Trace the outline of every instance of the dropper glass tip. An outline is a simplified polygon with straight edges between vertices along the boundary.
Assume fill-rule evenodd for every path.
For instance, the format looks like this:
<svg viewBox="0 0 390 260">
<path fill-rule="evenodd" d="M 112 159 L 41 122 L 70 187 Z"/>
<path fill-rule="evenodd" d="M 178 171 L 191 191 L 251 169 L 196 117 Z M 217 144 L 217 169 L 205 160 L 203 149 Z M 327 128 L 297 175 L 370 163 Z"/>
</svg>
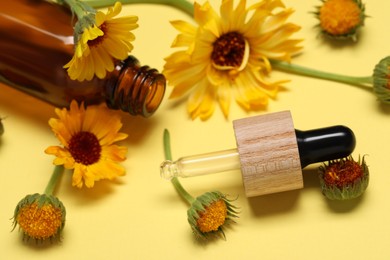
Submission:
<svg viewBox="0 0 390 260">
<path fill-rule="evenodd" d="M 176 161 L 167 160 L 162 162 L 160 166 L 160 175 L 163 179 L 170 180 L 175 177 L 192 177 L 209 174 L 222 172 L 226 171 L 240 168 L 240 164 L 238 152 L 236 149 L 231 149 L 229 150 L 221 151 L 204 154 L 189 156 L 180 158 Z"/>
<path fill-rule="evenodd" d="M 177 177 L 177 171 L 175 163 L 169 160 L 165 160 L 167 161 L 163 161 L 160 166 L 160 174 L 161 178 L 165 179 L 166 180 L 170 180 L 175 177 Z"/>
</svg>

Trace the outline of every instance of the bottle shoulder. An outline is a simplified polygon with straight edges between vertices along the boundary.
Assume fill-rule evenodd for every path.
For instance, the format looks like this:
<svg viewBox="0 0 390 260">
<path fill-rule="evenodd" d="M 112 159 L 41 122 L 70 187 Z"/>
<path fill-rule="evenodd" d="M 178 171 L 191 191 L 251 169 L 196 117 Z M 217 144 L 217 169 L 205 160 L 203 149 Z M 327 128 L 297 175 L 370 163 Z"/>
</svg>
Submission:
<svg viewBox="0 0 390 260">
<path fill-rule="evenodd" d="M 7 38 L 28 44 L 50 49 L 55 49 L 65 53 L 71 54 L 73 50 L 73 37 L 72 16 L 69 10 L 59 5 L 42 1 L 12 0 L 14 1 L 0 1 L 0 34 L 1 38 Z"/>
</svg>

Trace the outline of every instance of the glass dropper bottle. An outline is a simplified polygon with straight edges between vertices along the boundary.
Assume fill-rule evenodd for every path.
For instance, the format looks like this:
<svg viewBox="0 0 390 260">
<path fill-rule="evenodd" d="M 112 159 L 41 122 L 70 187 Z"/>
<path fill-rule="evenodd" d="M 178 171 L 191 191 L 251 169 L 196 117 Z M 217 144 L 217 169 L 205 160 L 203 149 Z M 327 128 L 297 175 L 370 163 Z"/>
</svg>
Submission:
<svg viewBox="0 0 390 260">
<path fill-rule="evenodd" d="M 74 43 L 72 22 L 74 19 L 70 10 L 62 6 L 48 1 L 34 0 L 17 0 L 7 1 L 1 0 L 0 5 L 0 82 L 59 107 L 67 107 L 72 100 L 82 101 L 87 105 L 91 104 L 106 103 L 109 108 L 122 110 L 132 115 L 140 115 L 144 117 L 149 117 L 154 113 L 162 102 L 166 86 L 166 78 L 155 69 L 145 66 L 141 66 L 137 58 L 130 55 L 124 60 L 118 60 L 113 71 L 102 79 L 95 77 L 91 80 L 79 81 L 70 79 L 63 66 L 71 60 L 74 52 Z"/>
<path fill-rule="evenodd" d="M 290 111 L 284 111 L 275 113 L 236 120 L 233 123 L 238 147 L 233 149 L 183 157 L 175 161 L 164 161 L 160 167 L 161 178 L 169 180 L 175 177 L 190 177 L 241 169 L 246 195 L 249 197 L 284 191 L 303 188 L 302 168 L 313 163 L 327 161 L 345 157 L 352 153 L 356 144 L 354 133 L 347 127 L 340 125 L 305 131 L 297 130 L 293 128 Z"/>
</svg>

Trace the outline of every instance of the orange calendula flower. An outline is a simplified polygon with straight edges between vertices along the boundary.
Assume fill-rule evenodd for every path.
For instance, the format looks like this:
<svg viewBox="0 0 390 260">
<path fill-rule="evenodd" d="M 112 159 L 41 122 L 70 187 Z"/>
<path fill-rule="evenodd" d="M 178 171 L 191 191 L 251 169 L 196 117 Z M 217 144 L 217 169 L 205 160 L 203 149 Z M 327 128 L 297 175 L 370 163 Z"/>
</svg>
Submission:
<svg viewBox="0 0 390 260">
<path fill-rule="evenodd" d="M 85 28 L 75 44 L 75 53 L 71 61 L 63 67 L 68 69 L 68 73 L 71 79 L 80 81 L 87 80 L 91 80 L 95 74 L 99 78 L 104 78 L 107 72 L 111 72 L 114 68 L 115 60 L 121 60 L 125 59 L 133 48 L 132 41 L 136 38 L 130 31 L 138 27 L 137 22 L 139 17 L 133 16 L 116 17 L 121 11 L 122 6 L 120 2 L 116 2 L 113 8 L 109 7 L 106 14 L 100 11 L 95 14 L 95 24 Z"/>
<path fill-rule="evenodd" d="M 68 169 L 74 169 L 72 183 L 72 185 L 81 188 L 84 184 L 88 187 L 93 187 L 95 181 L 103 179 L 111 179 L 125 174 L 124 168 L 117 163 L 126 160 L 127 148 L 125 147 L 116 145 L 113 143 L 127 138 L 127 134 L 118 132 L 122 126 L 119 116 L 104 106 L 90 106 L 85 109 L 82 103 L 79 107 L 76 101 L 72 101 L 69 110 L 56 108 L 55 111 L 59 118 L 51 118 L 48 123 L 63 146 L 50 146 L 44 152 L 57 156 L 54 160 L 54 165 L 62 165 Z"/>
<path fill-rule="evenodd" d="M 355 41 L 357 40 L 357 32 L 360 27 L 364 25 L 365 15 L 365 7 L 361 0 L 323 0 L 323 5 L 316 8 L 319 10 L 315 13 L 320 21 L 319 27 L 320 26 L 322 33 L 333 38 L 343 39 L 350 38 Z"/>
<path fill-rule="evenodd" d="M 188 111 L 192 118 L 200 117 L 203 121 L 213 114 L 215 102 L 219 103 L 224 115 L 228 117 L 231 99 L 233 95 L 236 101 L 246 110 L 251 110 L 263 108 L 267 105 L 269 97 L 275 98 L 280 85 L 287 81 L 269 82 L 264 78 L 272 71 L 269 59 L 290 61 L 291 56 L 301 49 L 298 45 L 301 40 L 289 39 L 291 35 L 298 31 L 300 27 L 292 23 L 285 23 L 294 10 L 285 7 L 281 0 L 265 0 L 246 8 L 246 0 L 240 0 L 234 10 L 233 6 L 233 0 L 223 0 L 220 9 L 220 17 L 213 9 L 207 0 L 203 5 L 194 3 L 194 16 L 197 26 L 184 21 L 173 21 L 172 25 L 180 32 L 171 46 L 186 49 L 178 51 L 167 57 L 163 72 L 169 82 L 174 88 L 171 94 L 171 98 L 177 98 L 189 93 L 188 104 Z"/>
<path fill-rule="evenodd" d="M 14 213 L 14 229 L 18 223 L 21 230 L 23 231 L 24 239 L 28 240 L 31 238 L 37 241 L 43 241 L 49 239 L 60 239 L 60 235 L 65 223 L 66 212 L 65 208 L 60 200 L 54 196 L 43 194 L 31 194 L 33 195 L 28 195 L 18 203 Z"/>
</svg>

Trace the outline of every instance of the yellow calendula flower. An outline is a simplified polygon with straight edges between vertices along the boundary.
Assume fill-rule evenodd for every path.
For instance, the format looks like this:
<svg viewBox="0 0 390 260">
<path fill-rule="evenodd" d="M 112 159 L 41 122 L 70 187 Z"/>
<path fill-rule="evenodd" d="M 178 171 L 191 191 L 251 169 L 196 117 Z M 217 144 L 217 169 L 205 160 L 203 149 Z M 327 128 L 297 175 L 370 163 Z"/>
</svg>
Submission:
<svg viewBox="0 0 390 260">
<path fill-rule="evenodd" d="M 125 59 L 133 48 L 132 42 L 135 38 L 134 34 L 129 32 L 137 27 L 138 16 L 131 16 L 115 17 L 120 14 L 122 6 L 120 2 L 116 2 L 114 6 L 109 8 L 106 14 L 100 11 L 95 14 L 95 24 L 84 29 L 82 33 L 78 38 L 78 42 L 75 43 L 75 52 L 70 62 L 63 67 L 68 69 L 68 73 L 71 79 L 80 81 L 87 80 L 91 80 L 95 75 L 99 78 L 104 78 L 108 72 L 113 71 L 115 64 L 115 60 L 121 60 Z"/>
<path fill-rule="evenodd" d="M 125 174 L 124 168 L 117 163 L 126 160 L 127 148 L 125 147 L 116 145 L 113 143 L 127 138 L 127 134 L 118 132 L 122 126 L 119 116 L 104 106 L 90 106 L 85 109 L 82 103 L 79 107 L 76 101 L 72 101 L 69 110 L 56 108 L 55 112 L 59 118 L 51 118 L 48 123 L 63 146 L 50 146 L 44 151 L 48 154 L 55 155 L 54 164 L 63 166 L 68 169 L 74 169 L 72 183 L 72 185 L 81 188 L 84 184 L 88 187 L 93 187 L 95 181 L 103 179 L 111 179 Z"/>
<path fill-rule="evenodd" d="M 269 82 L 264 79 L 272 69 L 269 59 L 290 61 L 291 56 L 301 49 L 298 45 L 300 40 L 289 39 L 292 34 L 298 31 L 300 27 L 292 23 L 285 23 L 294 10 L 285 7 L 281 0 L 265 0 L 246 8 L 246 0 L 240 0 L 236 8 L 233 8 L 233 0 L 223 0 L 220 9 L 220 17 L 213 9 L 208 1 L 202 5 L 194 3 L 194 18 L 198 25 L 196 26 L 184 21 L 173 21 L 172 25 L 180 32 L 173 43 L 172 47 L 182 47 L 186 49 L 178 51 L 167 57 L 163 72 L 169 82 L 174 88 L 171 94 L 171 98 L 180 97 L 187 93 L 191 92 L 188 99 L 188 111 L 192 118 L 199 117 L 204 120 L 212 115 L 217 100 L 225 116 L 228 117 L 232 94 L 238 103 L 246 110 L 250 110 L 263 108 L 267 105 L 269 97 L 275 98 L 280 85 L 287 81 Z"/>
</svg>

